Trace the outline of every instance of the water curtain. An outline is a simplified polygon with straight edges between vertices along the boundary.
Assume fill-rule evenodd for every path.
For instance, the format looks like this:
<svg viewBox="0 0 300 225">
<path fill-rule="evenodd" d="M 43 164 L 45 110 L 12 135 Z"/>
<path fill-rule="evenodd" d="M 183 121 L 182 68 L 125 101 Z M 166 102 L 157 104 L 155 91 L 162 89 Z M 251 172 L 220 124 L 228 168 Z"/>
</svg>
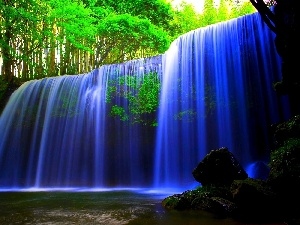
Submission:
<svg viewBox="0 0 300 225">
<path fill-rule="evenodd" d="M 254 163 L 264 164 L 268 163 L 271 140 L 270 126 L 287 117 L 289 113 L 287 100 L 277 96 L 273 88 L 272 83 L 280 80 L 281 62 L 274 46 L 274 36 L 261 19 L 258 13 L 253 14 L 192 31 L 180 37 L 174 41 L 169 49 L 163 56 L 163 86 L 161 96 L 161 104 L 159 116 L 159 126 L 157 132 L 156 150 L 154 172 L 155 176 L 154 183 L 156 187 L 178 187 L 179 184 L 188 187 L 194 184 L 194 179 L 191 172 L 210 150 L 226 147 L 233 153 L 251 176 L 254 172 L 247 168 L 256 168 Z"/>
<path fill-rule="evenodd" d="M 87 74 L 53 77 L 26 82 L 12 95 L 0 118 L 0 188 L 57 188 L 80 187 L 96 188 L 101 187 L 127 187 L 184 188 L 193 184 L 192 170 L 197 164 L 210 150 L 222 147 L 228 147 L 245 167 L 254 162 L 268 160 L 268 153 L 270 145 L 269 125 L 289 116 L 286 99 L 278 97 L 272 87 L 272 82 L 280 80 L 280 61 L 273 44 L 274 36 L 264 24 L 258 14 L 253 14 L 192 31 L 176 39 L 165 54 L 144 59 L 134 60 L 120 64 L 106 65 L 94 70 Z M 159 104 L 156 111 L 147 116 L 140 115 L 141 108 L 135 109 L 144 102 L 137 102 L 137 89 L 149 74 L 155 74 L 161 83 Z M 155 116 L 156 122 L 152 121 Z"/>
<path fill-rule="evenodd" d="M 148 178 L 153 171 L 145 165 L 152 163 L 150 154 L 154 147 L 150 140 L 155 128 L 133 123 L 132 118 L 125 120 L 119 118 L 120 114 L 114 116 L 112 111 L 113 107 L 126 111 L 128 102 L 127 96 L 136 92 L 135 86 L 144 80 L 144 76 L 150 73 L 161 75 L 161 55 L 151 58 L 135 60 L 121 64 L 103 66 L 87 74 L 53 77 L 26 82 L 13 94 L 1 116 L 0 123 L 2 134 L 0 140 L 0 187 L 27 188 L 32 187 L 36 188 L 53 187 L 57 188 L 82 187 L 134 186 L 150 184 Z"/>
</svg>

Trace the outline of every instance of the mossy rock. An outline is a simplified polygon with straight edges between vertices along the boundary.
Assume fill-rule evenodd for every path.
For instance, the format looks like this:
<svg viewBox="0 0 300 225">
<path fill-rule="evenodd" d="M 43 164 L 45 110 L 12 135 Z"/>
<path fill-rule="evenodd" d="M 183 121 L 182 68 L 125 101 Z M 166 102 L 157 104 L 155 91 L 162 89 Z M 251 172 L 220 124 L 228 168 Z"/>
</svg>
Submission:
<svg viewBox="0 0 300 225">
<path fill-rule="evenodd" d="M 228 187 L 215 187 L 217 186 L 203 187 L 202 186 L 194 190 L 190 190 L 186 191 L 181 194 L 176 194 L 165 198 L 162 202 L 163 207 L 167 209 L 184 210 L 190 210 L 188 209 L 197 210 L 204 210 L 215 214 L 221 216 L 226 216 L 230 214 L 235 208 L 235 204 L 231 201 L 232 197 L 231 193 Z"/>
<path fill-rule="evenodd" d="M 293 117 L 287 121 L 276 125 L 274 125 L 274 140 L 275 148 L 285 145 L 285 143 L 288 139 L 295 138 L 300 138 L 300 115 L 298 115 Z"/>
<path fill-rule="evenodd" d="M 282 191 L 289 190 L 289 193 L 292 189 L 298 193 L 300 186 L 300 138 L 292 138 L 287 140 L 286 140 L 282 146 L 272 151 L 271 155 L 270 166 L 270 172 L 268 182 L 272 185 L 275 190 Z"/>
</svg>

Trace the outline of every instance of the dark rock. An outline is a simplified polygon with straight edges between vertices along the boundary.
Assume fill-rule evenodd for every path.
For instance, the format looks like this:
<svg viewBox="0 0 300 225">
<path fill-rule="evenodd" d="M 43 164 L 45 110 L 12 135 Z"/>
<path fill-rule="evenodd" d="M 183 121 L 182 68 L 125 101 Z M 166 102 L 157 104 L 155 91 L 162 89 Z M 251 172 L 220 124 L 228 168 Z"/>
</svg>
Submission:
<svg viewBox="0 0 300 225">
<path fill-rule="evenodd" d="M 219 217 L 221 217 L 221 218 L 230 216 L 237 208 L 235 203 L 226 199 L 218 197 L 198 197 L 200 198 L 195 198 L 192 204 L 193 209 L 205 210 L 206 211 L 213 213 Z"/>
<path fill-rule="evenodd" d="M 291 193 L 291 190 L 295 190 L 292 195 L 297 194 L 300 187 L 300 123 L 300 115 L 293 117 L 287 121 L 283 123 L 277 125 L 274 130 L 274 142 L 276 142 L 275 149 L 272 149 L 270 157 L 270 173 L 268 179 L 269 184 L 277 191 L 282 192 L 286 192 Z"/>
<path fill-rule="evenodd" d="M 208 154 L 204 158 L 193 171 L 192 173 L 196 181 L 201 182 L 202 186 L 211 185 L 230 185 L 234 180 L 247 179 L 248 175 L 231 152 L 225 147 L 215 150 L 213 150 Z"/>
<path fill-rule="evenodd" d="M 294 116 L 288 120 L 288 121 L 277 124 L 272 125 L 274 141 L 274 145 L 276 149 L 277 148 L 284 145 L 284 142 L 289 139 L 294 138 L 300 138 L 300 115 L 296 115 L 298 116 Z"/>
<path fill-rule="evenodd" d="M 272 187 L 275 190 L 286 197 L 288 196 L 295 200 L 295 196 L 300 201 L 300 196 L 299 192 L 300 188 L 300 138 L 296 139 L 297 138 L 293 138 L 285 141 L 285 145 L 271 152 L 271 161 L 270 163 L 271 167 L 269 176 L 267 181 Z"/>
<path fill-rule="evenodd" d="M 270 161 L 270 173 L 267 182 L 278 195 L 279 197 L 278 205 L 283 205 L 285 206 L 282 211 L 286 218 L 299 218 L 299 214 L 300 208 L 299 204 L 300 198 L 300 130 L 300 115 L 297 115 L 285 122 L 277 125 L 274 130 L 274 139 L 276 143 L 275 148 L 271 150 Z"/>
<path fill-rule="evenodd" d="M 270 220 L 270 218 L 275 219 L 278 214 L 280 210 L 277 203 L 278 201 L 278 197 L 275 192 L 273 192 L 271 188 L 266 181 L 261 180 L 257 179 L 248 178 L 244 180 L 234 180 L 230 188 L 233 196 L 233 202 L 237 205 L 237 209 L 233 216 L 249 220 Z"/>
<path fill-rule="evenodd" d="M 191 205 L 188 199 L 184 198 L 184 195 L 182 194 L 175 194 L 173 195 L 168 197 L 163 200 L 162 203 L 163 207 L 167 209 L 173 209 L 180 210 L 191 209 Z"/>
<path fill-rule="evenodd" d="M 165 198 L 162 202 L 163 207 L 167 209 L 186 210 L 201 210 L 213 213 L 219 217 L 226 217 L 231 215 L 236 209 L 236 205 L 232 201 L 232 195 L 229 188 L 221 187 L 216 187 L 210 186 L 212 187 L 200 187 L 194 190 L 190 190 L 186 191 L 181 194 L 176 194 Z"/>
</svg>

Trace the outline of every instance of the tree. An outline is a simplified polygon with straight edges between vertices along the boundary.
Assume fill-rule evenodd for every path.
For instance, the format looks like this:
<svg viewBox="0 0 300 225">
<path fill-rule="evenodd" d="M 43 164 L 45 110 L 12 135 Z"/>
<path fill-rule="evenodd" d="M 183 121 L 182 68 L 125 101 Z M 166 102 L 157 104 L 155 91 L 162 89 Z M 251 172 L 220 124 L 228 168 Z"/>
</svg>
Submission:
<svg viewBox="0 0 300 225">
<path fill-rule="evenodd" d="M 72 47 L 86 51 L 91 51 L 91 44 L 94 43 L 95 35 L 95 27 L 93 27 L 93 18 L 90 16 L 92 11 L 86 8 L 79 1 L 69 0 L 31 0 L 27 1 L 5 0 L 0 3 L 0 24 L 2 32 L 0 32 L 0 44 L 1 54 L 3 58 L 3 74 L 6 80 L 12 80 L 15 75 L 24 80 L 46 77 L 50 69 L 52 76 L 55 70 L 54 62 L 56 49 L 60 47 L 60 69 L 63 74 L 70 65 L 71 51 Z"/>
<path fill-rule="evenodd" d="M 164 0 L 97 0 L 94 6 L 100 7 L 114 11 L 117 14 L 129 14 L 133 16 L 138 16 L 139 18 L 148 19 L 153 24 L 166 30 L 168 30 L 169 26 L 169 22 L 173 19 L 173 9 L 170 3 Z"/>
<path fill-rule="evenodd" d="M 129 1 L 121 0 L 107 0 L 103 1 L 97 0 L 85 0 L 84 2 L 90 6 L 98 19 L 97 30 L 97 40 L 95 44 L 95 66 L 99 66 L 105 64 L 119 63 L 128 60 L 147 57 L 163 53 L 168 47 L 170 43 L 170 38 L 168 34 L 169 30 L 169 21 L 173 17 L 171 5 L 163 0 L 133 0 Z"/>
<path fill-rule="evenodd" d="M 0 36 L 0 48 L 3 61 L 2 71 L 4 76 L 7 81 L 11 81 L 14 76 L 14 69 L 21 65 L 22 61 L 28 62 L 24 66 L 26 74 L 29 67 L 28 63 L 30 62 L 29 54 L 30 56 L 36 49 L 41 47 L 46 35 L 48 31 L 44 22 L 45 14 L 48 10 L 47 5 L 38 0 L 6 0 L 0 2 L 0 25 L 1 29 Z"/>
<path fill-rule="evenodd" d="M 154 25 L 147 19 L 141 19 L 135 16 L 128 14 L 123 14 L 119 15 L 115 14 L 111 14 L 111 15 L 102 20 L 98 25 L 97 35 L 98 35 L 95 51 L 95 57 L 97 65 L 117 63 L 136 58 L 140 58 L 141 54 L 144 57 L 143 51 L 149 54 L 148 56 L 163 53 L 168 48 L 170 43 L 168 35 L 163 29 Z"/>
<path fill-rule="evenodd" d="M 220 4 L 218 10 L 218 21 L 227 21 L 225 20 L 229 19 L 230 12 L 229 10 L 229 6 L 227 5 L 227 1 L 225 0 L 220 0 Z"/>
<path fill-rule="evenodd" d="M 255 11 L 255 9 L 251 3 L 252 2 L 247 2 L 249 1 L 245 2 L 240 6 L 239 11 L 239 15 L 244 15 L 248 14 L 256 12 Z"/>
<path fill-rule="evenodd" d="M 202 26 L 200 19 L 200 14 L 196 12 L 196 11 L 193 5 L 185 2 L 182 2 L 179 9 L 174 12 L 174 16 L 172 21 L 171 24 L 170 34 L 172 38 L 172 39 L 176 39 L 179 35 L 186 33 L 190 31 L 198 28 Z"/>
<path fill-rule="evenodd" d="M 202 23 L 209 25 L 213 24 L 217 22 L 219 22 L 217 18 L 218 13 L 216 8 L 214 4 L 214 0 L 205 0 L 204 4 L 204 8 L 203 12 L 201 16 Z"/>
<path fill-rule="evenodd" d="M 67 74 L 78 73 L 83 71 L 88 72 L 91 68 L 84 65 L 84 60 L 74 62 L 73 63 L 71 59 L 75 56 L 75 49 L 83 51 L 83 56 L 89 52 L 92 54 L 93 52 L 93 45 L 96 39 L 96 31 L 95 19 L 92 15 L 93 13 L 91 9 L 87 8 L 80 1 L 66 0 L 50 0 L 49 3 L 52 10 L 49 16 L 49 19 L 52 25 L 56 30 L 58 34 L 55 37 L 57 45 L 60 47 L 60 74 Z M 73 67 L 78 68 L 79 66 L 83 67 L 81 71 Z"/>
</svg>

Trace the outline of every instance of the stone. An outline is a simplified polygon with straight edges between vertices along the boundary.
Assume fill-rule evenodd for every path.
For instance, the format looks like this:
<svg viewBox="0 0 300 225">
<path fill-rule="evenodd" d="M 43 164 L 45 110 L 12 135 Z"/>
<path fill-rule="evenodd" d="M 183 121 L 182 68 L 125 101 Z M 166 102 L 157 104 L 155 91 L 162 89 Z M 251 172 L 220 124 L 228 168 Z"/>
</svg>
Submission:
<svg viewBox="0 0 300 225">
<path fill-rule="evenodd" d="M 197 166 L 192 173 L 195 180 L 199 182 L 203 186 L 212 185 L 216 185 L 220 186 L 221 185 L 230 186 L 233 180 L 242 180 L 248 178 L 248 174 L 246 172 L 232 153 L 225 147 L 215 150 L 211 150 L 211 152 L 205 156 L 205 157 Z"/>
<path fill-rule="evenodd" d="M 267 182 L 262 180 L 256 179 L 248 178 L 244 180 L 235 180 L 232 184 L 230 188 L 233 196 L 233 201 L 237 207 L 234 217 L 244 218 L 242 219 L 247 220 L 255 220 L 253 221 L 261 220 L 265 220 L 270 221 L 270 219 L 280 219 L 276 216 L 280 214 L 281 209 L 278 205 L 278 197 L 276 194 L 267 183 Z"/>
</svg>

